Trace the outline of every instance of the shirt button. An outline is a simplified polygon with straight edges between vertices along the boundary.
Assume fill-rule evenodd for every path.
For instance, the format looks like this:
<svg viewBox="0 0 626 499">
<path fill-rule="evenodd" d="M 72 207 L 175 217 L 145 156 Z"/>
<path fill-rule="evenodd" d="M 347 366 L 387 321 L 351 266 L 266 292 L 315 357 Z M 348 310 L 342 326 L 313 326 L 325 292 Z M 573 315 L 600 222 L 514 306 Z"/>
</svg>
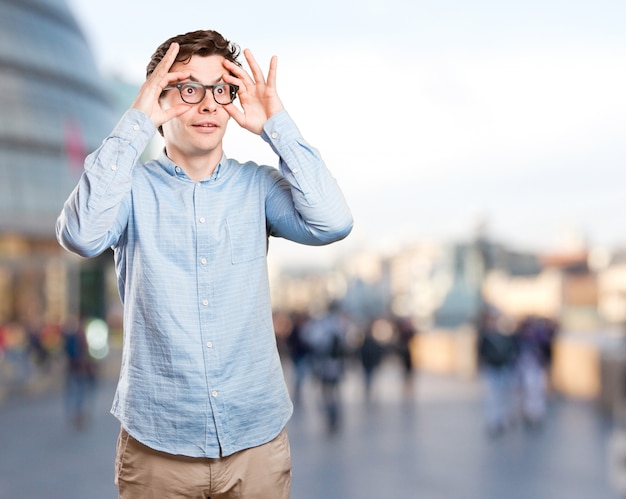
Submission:
<svg viewBox="0 0 626 499">
<path fill-rule="evenodd" d="M 271 135 L 272 138 L 274 139 L 278 138 L 278 134 L 277 132 L 273 132 Z"/>
<path fill-rule="evenodd" d="M 138 124 L 134 124 L 136 125 L 133 125 L 133 130 L 138 131 L 140 128 Z"/>
<path fill-rule="evenodd" d="M 202 258 L 201 260 L 201 264 L 204 265 L 208 264 L 207 263 L 207 259 L 206 258 Z"/>
<path fill-rule="evenodd" d="M 206 345 L 208 348 L 212 348 L 213 347 L 213 343 L 210 341 L 209 342 L 208 341 Z"/>
<path fill-rule="evenodd" d="M 111 165 L 110 169 L 113 171 L 116 171 L 117 169 L 117 165 Z"/>
<path fill-rule="evenodd" d="M 204 306 L 208 306 L 209 302 L 209 301 L 205 299 L 205 300 L 202 301 L 202 303 Z"/>
<path fill-rule="evenodd" d="M 178 174 L 179 173 L 181 172 L 181 167 L 177 166 L 176 165 L 175 170 Z"/>
<path fill-rule="evenodd" d="M 200 217 L 199 220 L 200 223 L 204 223 L 205 221 L 205 217 Z"/>
<path fill-rule="evenodd" d="M 291 171 L 295 174 L 297 174 L 299 171 L 299 169 L 295 168 Z"/>
<path fill-rule="evenodd" d="M 218 392 L 214 390 L 214 391 L 211 392 L 212 397 L 217 397 L 218 393 Z"/>
</svg>

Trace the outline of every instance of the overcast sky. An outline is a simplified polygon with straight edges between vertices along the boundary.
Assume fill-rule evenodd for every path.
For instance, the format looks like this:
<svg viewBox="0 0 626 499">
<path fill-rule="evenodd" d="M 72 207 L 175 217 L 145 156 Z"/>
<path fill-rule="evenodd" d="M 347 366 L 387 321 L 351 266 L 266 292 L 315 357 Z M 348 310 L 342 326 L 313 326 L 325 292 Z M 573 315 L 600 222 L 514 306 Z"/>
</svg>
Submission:
<svg viewBox="0 0 626 499">
<path fill-rule="evenodd" d="M 489 235 L 515 248 L 550 252 L 583 235 L 592 245 L 626 246 L 626 4 L 623 0 L 473 0 L 402 0 L 320 0 L 303 4 L 289 0 L 223 2 L 154 0 L 150 2 L 68 0 L 104 73 L 118 75 L 140 84 L 149 58 L 159 44 L 173 35 L 197 29 L 215 29 L 245 48 L 250 48 L 265 69 L 274 53 L 279 57 L 278 85 L 281 98 L 308 141 L 318 148 L 343 188 L 355 216 L 355 231 L 346 241 L 320 254 L 327 255 L 363 247 L 393 248 L 412 241 L 436 240 L 459 241 L 469 238 L 479 220 L 486 221 Z M 241 132 L 233 121 L 224 145 L 228 156 L 277 164 L 269 148 L 258 138 Z M 289 245 L 290 254 L 309 255 L 309 251 Z"/>
</svg>

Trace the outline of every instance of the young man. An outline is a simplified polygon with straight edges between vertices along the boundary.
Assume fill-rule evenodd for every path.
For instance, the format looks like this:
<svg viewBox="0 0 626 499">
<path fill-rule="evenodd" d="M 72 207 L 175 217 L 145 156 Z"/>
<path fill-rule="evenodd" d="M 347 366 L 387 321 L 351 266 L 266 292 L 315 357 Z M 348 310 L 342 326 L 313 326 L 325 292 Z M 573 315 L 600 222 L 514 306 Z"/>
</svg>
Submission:
<svg viewBox="0 0 626 499">
<path fill-rule="evenodd" d="M 137 499 L 152 497 L 289 498 L 291 463 L 285 426 L 293 410 L 282 373 L 273 330 L 266 260 L 269 235 L 311 245 L 327 244 L 348 236 L 353 220 L 340 190 L 318 154 L 302 137 L 283 107 L 276 91 L 276 56 L 271 59 L 267 80 L 249 50 L 243 51 L 252 74 L 245 72 L 237 61 L 239 48 L 214 31 L 197 31 L 170 38 L 158 48 L 148 66 L 146 80 L 132 106 L 100 148 L 86 159 L 84 175 L 66 202 L 57 222 L 57 238 L 66 249 L 89 258 L 113 247 L 119 290 L 124 306 L 124 343 L 121 373 L 111 412 L 122 422 L 116 461 L 116 479 L 120 497 Z M 231 160 L 222 151 L 222 140 L 230 117 L 243 128 L 264 138 L 280 158 L 279 169 Z M 142 164 L 138 159 L 158 128 L 164 137 L 165 149 L 158 159 Z M 239 97 L 240 109 L 232 102 Z"/>
</svg>

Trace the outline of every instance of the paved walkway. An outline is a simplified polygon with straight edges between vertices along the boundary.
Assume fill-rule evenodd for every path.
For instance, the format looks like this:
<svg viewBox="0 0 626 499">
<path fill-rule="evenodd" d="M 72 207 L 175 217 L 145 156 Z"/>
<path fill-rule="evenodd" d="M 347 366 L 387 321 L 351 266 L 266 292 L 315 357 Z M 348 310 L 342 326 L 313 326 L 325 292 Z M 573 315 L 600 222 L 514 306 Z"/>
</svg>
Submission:
<svg viewBox="0 0 626 499">
<path fill-rule="evenodd" d="M 619 497 L 609 485 L 607 444 L 611 431 L 611 423 L 600 415 L 595 404 L 556 398 L 551 401 L 549 417 L 542 431 L 530 433 L 520 426 L 494 440 L 484 433 L 480 383 L 476 380 L 463 380 L 430 374 L 421 374 L 413 402 L 402 399 L 398 369 L 389 366 L 375 385 L 379 401 L 368 408 L 364 405 L 354 377 L 347 399 L 344 430 L 334 438 L 323 438 L 323 429 L 314 403 L 293 417 L 291 424 L 294 470 L 294 499 L 349 498 L 501 499 L 611 499 Z"/>
<path fill-rule="evenodd" d="M 376 381 L 374 402 L 368 406 L 362 401 L 360 379 L 353 371 L 344 387 L 344 423 L 339 433 L 331 437 L 325 433 L 312 384 L 305 385 L 305 401 L 289 423 L 294 471 L 292 498 L 300 499 L 618 499 L 609 484 L 607 443 L 611 432 L 610 422 L 600 416 L 595 404 L 556 398 L 552 400 L 549 417 L 542 431 L 528 434 L 521 426 L 493 441 L 483 433 L 480 384 L 474 380 L 462 380 L 431 374 L 420 373 L 413 401 L 403 399 L 398 369 L 390 364 Z M 0 499 L 30 499 L 36 497 L 51 499 L 104 499 L 117 497 L 112 481 L 114 449 L 119 424 L 108 412 L 114 387 L 111 379 L 102 383 L 95 400 L 91 425 L 80 431 L 65 424 L 61 396 L 54 393 L 7 400 L 0 407 Z"/>
</svg>

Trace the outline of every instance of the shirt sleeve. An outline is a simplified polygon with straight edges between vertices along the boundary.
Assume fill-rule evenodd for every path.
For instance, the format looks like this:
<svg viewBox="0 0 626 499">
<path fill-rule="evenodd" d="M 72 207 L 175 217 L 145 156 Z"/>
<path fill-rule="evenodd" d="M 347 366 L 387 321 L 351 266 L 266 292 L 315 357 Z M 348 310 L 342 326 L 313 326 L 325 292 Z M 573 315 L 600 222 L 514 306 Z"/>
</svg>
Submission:
<svg viewBox="0 0 626 499">
<path fill-rule="evenodd" d="M 262 136 L 270 145 L 279 158 L 279 169 L 283 178 L 276 183 L 270 194 L 266 203 L 266 213 L 271 234 L 305 244 L 316 245 L 327 244 L 345 238 L 351 231 L 353 224 L 353 218 L 344 196 L 335 179 L 327 168 L 318 151 L 306 142 L 285 110 L 273 116 L 266 122 Z"/>
<path fill-rule="evenodd" d="M 112 132 L 103 142 L 101 146 L 86 158 L 84 171 L 77 185 L 66 201 L 56 223 L 56 234 L 60 244 L 68 250 L 86 257 L 96 256 L 115 244 L 123 232 L 128 218 L 128 204 L 131 188 L 132 171 L 140 156 L 155 134 L 156 130 L 151 120 L 143 112 L 132 109 L 125 113 Z"/>
</svg>

